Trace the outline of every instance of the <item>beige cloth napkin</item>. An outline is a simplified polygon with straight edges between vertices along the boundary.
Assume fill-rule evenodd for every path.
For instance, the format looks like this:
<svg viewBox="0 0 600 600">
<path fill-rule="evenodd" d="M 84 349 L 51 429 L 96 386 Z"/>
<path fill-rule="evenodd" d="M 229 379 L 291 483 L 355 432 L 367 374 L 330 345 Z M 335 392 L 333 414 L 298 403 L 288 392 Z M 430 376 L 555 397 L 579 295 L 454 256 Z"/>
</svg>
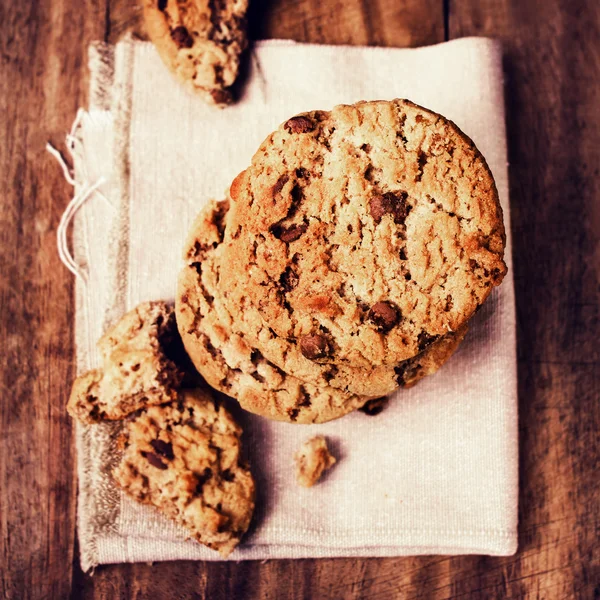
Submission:
<svg viewBox="0 0 600 600">
<path fill-rule="evenodd" d="M 89 110 L 81 114 L 70 142 L 79 194 L 88 197 L 74 222 L 75 259 L 87 276 L 77 284 L 76 338 L 79 371 L 99 364 L 94 344 L 106 325 L 141 301 L 173 297 L 182 244 L 195 213 L 210 198 L 222 198 L 231 179 L 246 166 L 261 140 L 282 121 L 297 112 L 372 99 L 409 98 L 451 118 L 477 143 L 494 172 L 508 225 L 508 199 L 501 49 L 494 41 L 471 38 L 420 49 L 391 49 L 316 46 L 274 41 L 257 43 L 251 52 L 249 77 L 241 102 L 221 112 L 211 109 L 174 82 L 150 44 L 126 40 L 113 47 L 98 44 L 91 49 L 91 98 Z M 238 410 L 259 488 L 255 527 L 231 560 L 301 557 L 369 556 L 476 553 L 502 555 L 515 553 L 517 541 L 517 417 L 515 315 L 511 272 L 476 316 L 462 348 L 439 373 L 410 390 L 397 392 L 386 410 L 376 418 L 357 413 L 324 425 L 303 426 L 270 422 Z M 217 554 L 184 537 L 186 533 L 149 508 L 136 505 L 114 488 L 109 475 L 117 457 L 113 442 L 119 425 L 102 425 L 77 429 L 79 489 L 78 520 L 82 569 L 103 563 L 189 559 L 221 560 Z M 338 462 L 322 483 L 311 489 L 301 489 L 295 484 L 291 457 L 303 440 L 318 433 L 330 438 Z M 87 193 L 100 176 L 105 179 L 96 192 Z"/>
</svg>

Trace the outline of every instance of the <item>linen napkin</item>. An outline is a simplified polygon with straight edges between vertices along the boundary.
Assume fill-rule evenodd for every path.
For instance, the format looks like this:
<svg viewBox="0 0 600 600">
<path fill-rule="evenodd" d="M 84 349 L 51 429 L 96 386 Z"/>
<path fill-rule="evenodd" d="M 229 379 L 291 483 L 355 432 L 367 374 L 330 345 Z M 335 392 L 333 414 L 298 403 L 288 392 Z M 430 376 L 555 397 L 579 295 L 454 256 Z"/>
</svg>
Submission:
<svg viewBox="0 0 600 600">
<path fill-rule="evenodd" d="M 246 166 L 262 139 L 285 119 L 301 111 L 330 108 L 339 103 L 405 97 L 447 116 L 473 138 L 495 174 L 508 230 L 509 217 L 501 51 L 499 44 L 488 39 L 469 38 L 420 49 L 395 49 L 320 46 L 278 41 L 257 42 L 249 55 L 249 76 L 238 104 L 218 112 L 176 84 L 150 44 L 127 39 L 112 47 L 98 43 L 90 49 L 91 89 L 89 111 L 81 111 L 67 143 L 74 158 L 75 190 L 74 263 L 69 267 L 78 274 L 76 320 L 77 365 L 80 371 L 99 365 L 95 342 L 107 326 L 142 300 L 173 298 L 183 242 L 196 213 L 209 198 L 223 198 L 229 182 Z M 327 424 L 306 426 L 271 422 L 232 407 L 242 426 L 258 488 L 255 526 L 230 560 L 277 558 L 479 553 L 502 556 L 516 552 L 518 477 L 515 311 L 509 242 L 506 257 L 510 273 L 472 321 L 470 332 L 456 355 L 439 372 L 411 389 L 396 392 L 383 413 L 373 418 L 359 412 Z M 82 569 L 105 563 L 186 559 L 223 560 L 214 552 L 187 538 L 185 532 L 147 506 L 136 505 L 116 489 L 109 474 L 119 458 L 114 443 L 120 424 L 77 426 L 79 491 L 78 524 Z M 319 433 L 329 438 L 338 463 L 314 489 L 300 489 L 294 481 L 293 454 L 305 439 Z"/>
</svg>

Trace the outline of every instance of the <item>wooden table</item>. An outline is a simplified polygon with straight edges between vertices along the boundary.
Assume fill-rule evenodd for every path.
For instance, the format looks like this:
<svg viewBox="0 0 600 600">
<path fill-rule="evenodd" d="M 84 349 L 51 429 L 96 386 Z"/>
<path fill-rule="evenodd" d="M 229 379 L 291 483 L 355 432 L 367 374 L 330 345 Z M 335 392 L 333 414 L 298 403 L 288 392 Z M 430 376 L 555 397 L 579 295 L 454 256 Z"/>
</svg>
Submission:
<svg viewBox="0 0 600 600">
<path fill-rule="evenodd" d="M 382 598 L 600 598 L 599 456 L 600 134 L 600 1 L 589 0 L 253 0 L 250 29 L 253 38 L 276 37 L 323 43 L 417 46 L 470 35 L 494 36 L 504 40 L 512 212 L 518 317 L 521 472 L 519 551 L 515 557 L 438 557 L 277 561 L 215 564 L 195 562 L 103 566 L 91 577 L 80 572 L 75 531 L 75 456 L 72 425 L 63 408 L 73 376 L 73 278 L 58 260 L 55 239 L 57 224 L 71 192 L 52 158 L 43 150 L 47 139 L 60 144 L 79 106 L 86 106 L 86 51 L 91 40 L 116 41 L 126 30 L 139 29 L 139 10 L 124 0 L 0 0 L 0 298 L 3 377 L 0 400 L 0 594 L 1 598 Z"/>
</svg>

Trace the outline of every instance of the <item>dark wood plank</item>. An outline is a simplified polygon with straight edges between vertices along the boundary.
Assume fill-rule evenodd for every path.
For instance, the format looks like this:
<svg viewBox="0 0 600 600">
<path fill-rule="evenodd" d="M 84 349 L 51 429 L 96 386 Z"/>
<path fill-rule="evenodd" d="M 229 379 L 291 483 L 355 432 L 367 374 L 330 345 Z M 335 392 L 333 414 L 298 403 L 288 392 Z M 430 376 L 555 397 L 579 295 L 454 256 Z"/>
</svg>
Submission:
<svg viewBox="0 0 600 600">
<path fill-rule="evenodd" d="M 473 590 L 497 580 L 507 596 L 541 598 L 591 598 L 600 595 L 600 507 L 598 426 L 600 422 L 600 346 L 597 341 L 600 330 L 600 256 L 597 249 L 600 232 L 600 144 L 600 3 L 586 0 L 533 2 L 485 0 L 468 0 L 450 4 L 449 36 L 486 35 L 500 38 L 505 46 L 507 123 L 518 323 L 520 423 L 521 442 L 520 549 L 515 558 L 491 561 L 499 574 L 492 578 L 481 569 L 472 579 Z"/>
<path fill-rule="evenodd" d="M 0 153 L 0 325 L 2 380 L 0 407 L 0 598 L 66 598 L 70 593 L 75 519 L 74 448 L 70 424 L 63 407 L 73 373 L 71 325 L 73 321 L 72 278 L 57 258 L 55 234 L 61 212 L 69 200 L 69 190 L 57 165 L 44 149 L 47 139 L 60 143 L 84 97 L 81 76 L 90 40 L 104 34 L 97 7 L 56 1 L 18 2 L 3 0 L 0 4 Z"/>
<path fill-rule="evenodd" d="M 280 38 L 306 42 L 329 44 L 373 45 L 409 47 L 429 44 L 444 40 L 443 4 L 441 0 L 351 0 L 347 1 L 333 0 L 257 0 L 252 6 L 250 16 L 250 34 L 252 39 Z"/>
</svg>

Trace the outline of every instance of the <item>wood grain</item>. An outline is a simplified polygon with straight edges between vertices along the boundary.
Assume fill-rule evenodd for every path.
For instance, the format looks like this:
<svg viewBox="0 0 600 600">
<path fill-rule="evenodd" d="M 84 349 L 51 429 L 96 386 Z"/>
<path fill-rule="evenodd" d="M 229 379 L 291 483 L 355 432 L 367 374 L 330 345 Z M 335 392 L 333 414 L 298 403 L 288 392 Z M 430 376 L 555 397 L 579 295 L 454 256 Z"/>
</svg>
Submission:
<svg viewBox="0 0 600 600">
<path fill-rule="evenodd" d="M 106 566 L 90 577 L 79 570 L 75 538 L 74 452 L 71 428 L 62 406 L 73 374 L 72 322 L 73 318 L 72 280 L 55 255 L 55 229 L 70 192 L 54 162 L 42 149 L 48 139 L 59 145 L 79 105 L 85 105 L 87 44 L 95 38 L 115 42 L 127 30 L 143 35 L 136 4 L 128 0 L 0 2 L 0 199 L 0 278 L 2 393 L 0 405 L 0 598 L 423 598 L 442 599 L 533 598 L 600 598 L 600 507 L 598 487 L 599 365 L 600 223 L 600 4 L 595 0 L 528 0 L 253 0 L 249 29 L 253 38 L 279 37 L 320 43 L 416 46 L 467 35 L 490 35 L 503 39 L 506 50 L 506 92 L 518 319 L 521 456 L 520 549 L 515 557 L 424 557 L 389 559 L 352 559 L 217 563 L 187 562 Z"/>
<path fill-rule="evenodd" d="M 600 158 L 600 3 L 547 1 L 541 13 L 534 3 L 483 1 L 459 2 L 449 18 L 450 36 L 487 35 L 501 38 L 505 45 L 506 96 L 518 327 L 520 422 L 521 442 L 520 551 L 516 558 L 502 561 L 511 571 L 505 582 L 508 595 L 535 593 L 534 597 L 565 598 L 591 598 L 600 593 L 600 507 L 598 426 L 600 422 L 600 346 L 597 341 L 599 326 L 600 259 L 598 240 L 600 229 L 599 176 Z"/>
<path fill-rule="evenodd" d="M 64 411 L 64 401 L 73 372 L 72 359 L 73 283 L 57 257 L 55 232 L 60 215 L 70 195 L 61 173 L 44 149 L 47 140 L 62 141 L 78 106 L 84 101 L 80 75 L 85 62 L 87 41 L 102 34 L 96 7 L 81 6 L 76 10 L 59 2 L 4 2 L 0 3 L 0 195 L 2 206 L 0 217 L 0 325 L 2 380 L 0 403 L 0 597 L 12 599 L 52 597 L 65 598 L 70 592 L 75 520 L 74 450 L 70 423 Z"/>
</svg>

